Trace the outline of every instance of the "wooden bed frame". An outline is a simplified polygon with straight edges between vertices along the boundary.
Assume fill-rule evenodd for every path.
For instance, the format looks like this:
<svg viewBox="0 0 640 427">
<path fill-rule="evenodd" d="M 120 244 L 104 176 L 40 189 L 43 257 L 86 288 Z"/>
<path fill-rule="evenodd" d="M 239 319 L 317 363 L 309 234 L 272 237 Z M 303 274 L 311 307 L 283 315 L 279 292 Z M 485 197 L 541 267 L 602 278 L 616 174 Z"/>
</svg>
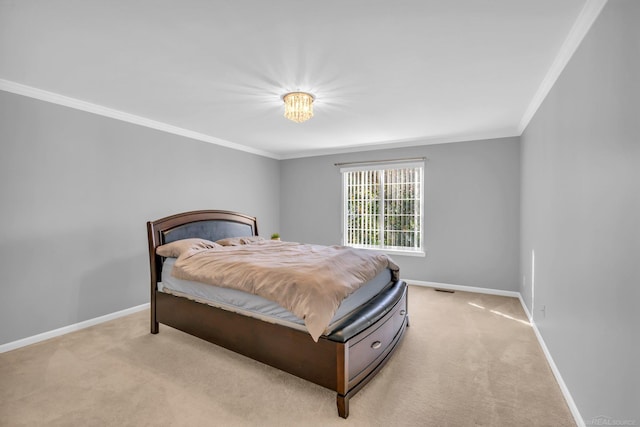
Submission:
<svg viewBox="0 0 640 427">
<path fill-rule="evenodd" d="M 234 212 L 213 210 L 205 210 L 182 213 L 147 223 L 151 277 L 151 334 L 157 334 L 162 323 L 330 389 L 337 392 L 337 406 L 339 415 L 346 419 L 349 413 L 349 399 L 374 377 L 395 351 L 408 325 L 406 284 L 400 280 L 352 314 L 328 336 L 322 335 L 316 344 L 307 332 L 263 321 L 158 291 L 157 283 L 161 280 L 163 258 L 156 254 L 156 248 L 162 244 L 186 238 L 198 237 L 214 241 L 228 237 L 240 237 L 258 234 L 256 218 Z"/>
</svg>

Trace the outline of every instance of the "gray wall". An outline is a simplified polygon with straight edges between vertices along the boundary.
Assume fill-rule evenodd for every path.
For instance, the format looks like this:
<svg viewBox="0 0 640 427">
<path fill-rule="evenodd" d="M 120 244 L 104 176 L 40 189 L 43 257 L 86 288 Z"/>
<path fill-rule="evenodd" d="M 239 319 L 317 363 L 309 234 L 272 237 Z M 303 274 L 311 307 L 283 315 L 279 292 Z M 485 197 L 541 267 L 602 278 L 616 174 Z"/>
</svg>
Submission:
<svg viewBox="0 0 640 427">
<path fill-rule="evenodd" d="M 127 123 L 0 91 L 0 344 L 9 342 L 148 302 L 149 298 L 149 270 L 147 256 L 146 221 L 187 210 L 204 209 L 234 210 L 257 216 L 261 234 L 266 235 L 279 229 L 279 166 L 278 161 L 205 143 Z"/>
<path fill-rule="evenodd" d="M 341 244 L 341 177 L 336 163 L 341 162 L 389 159 L 426 156 L 428 160 L 425 169 L 425 238 L 427 257 L 419 257 L 392 255 L 401 267 L 401 276 L 408 279 L 518 291 L 519 247 L 519 213 L 520 149 L 518 138 L 501 139 L 443 144 L 286 160 L 281 162 L 281 234 L 284 239 L 319 244 Z"/>
<path fill-rule="evenodd" d="M 635 420 L 635 425 L 640 424 L 640 312 L 638 306 L 640 299 L 640 85 L 640 2 L 632 0 L 610 0 L 522 136 L 522 203 L 521 292 L 587 426 L 596 417 L 605 416 L 621 422 Z M 535 252 L 535 275 L 532 281 L 532 252 Z"/>
</svg>

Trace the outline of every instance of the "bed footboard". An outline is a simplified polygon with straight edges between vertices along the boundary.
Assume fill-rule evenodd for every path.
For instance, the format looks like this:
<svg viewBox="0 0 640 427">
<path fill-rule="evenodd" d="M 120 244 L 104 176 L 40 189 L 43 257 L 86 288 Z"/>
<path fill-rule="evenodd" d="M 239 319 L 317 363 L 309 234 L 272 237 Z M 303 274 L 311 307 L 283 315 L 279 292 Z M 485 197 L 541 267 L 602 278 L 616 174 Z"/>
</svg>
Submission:
<svg viewBox="0 0 640 427">
<path fill-rule="evenodd" d="M 395 286 L 400 293 L 401 297 L 393 306 L 387 306 L 385 314 L 363 331 L 347 340 L 345 344 L 344 376 L 341 380 L 343 386 L 337 390 L 337 404 L 339 415 L 344 418 L 348 417 L 349 409 L 349 399 L 368 383 L 388 361 L 400 342 L 408 325 L 407 300 L 407 288 L 405 282 L 398 282 Z M 367 307 L 371 316 L 375 316 L 375 309 L 372 314 L 371 309 L 379 308 L 377 306 Z M 361 315 L 367 317 L 367 308 Z"/>
</svg>

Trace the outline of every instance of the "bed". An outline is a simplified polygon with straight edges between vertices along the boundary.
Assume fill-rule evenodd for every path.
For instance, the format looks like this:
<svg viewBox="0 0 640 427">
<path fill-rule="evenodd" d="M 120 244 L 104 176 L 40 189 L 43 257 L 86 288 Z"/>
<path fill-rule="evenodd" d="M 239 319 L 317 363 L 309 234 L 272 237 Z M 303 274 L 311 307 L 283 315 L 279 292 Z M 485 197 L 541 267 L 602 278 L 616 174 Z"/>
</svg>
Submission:
<svg viewBox="0 0 640 427">
<path fill-rule="evenodd" d="M 349 413 L 349 399 L 370 381 L 391 357 L 401 340 L 408 325 L 407 300 L 407 285 L 402 279 L 391 280 L 371 295 L 333 320 L 330 330 L 314 341 L 303 326 L 297 327 L 284 321 L 274 321 L 255 316 L 198 298 L 167 291 L 163 286 L 163 273 L 166 280 L 168 262 L 173 260 L 155 253 L 159 246 L 192 238 L 200 238 L 215 242 L 222 239 L 258 236 L 257 218 L 234 212 L 215 210 L 203 210 L 181 213 L 147 223 L 151 280 L 151 334 L 158 334 L 160 323 L 177 329 L 335 391 L 338 414 L 345 419 Z"/>
</svg>

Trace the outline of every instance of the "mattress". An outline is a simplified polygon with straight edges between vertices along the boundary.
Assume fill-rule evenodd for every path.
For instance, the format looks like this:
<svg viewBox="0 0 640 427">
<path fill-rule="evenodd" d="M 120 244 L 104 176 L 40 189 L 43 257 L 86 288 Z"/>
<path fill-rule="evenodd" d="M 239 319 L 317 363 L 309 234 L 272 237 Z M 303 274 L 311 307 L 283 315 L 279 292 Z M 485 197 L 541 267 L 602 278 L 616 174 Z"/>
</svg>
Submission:
<svg viewBox="0 0 640 427">
<path fill-rule="evenodd" d="M 162 270 L 162 279 L 158 284 L 158 291 L 186 298 L 268 322 L 282 325 L 296 329 L 306 331 L 304 321 L 278 304 L 260 296 L 229 288 L 214 286 L 199 282 L 178 279 L 170 275 L 176 260 L 175 258 L 166 258 Z M 390 270 L 385 269 L 370 281 L 343 300 L 326 330 L 325 334 L 331 333 L 335 325 L 358 308 L 392 285 Z"/>
</svg>

